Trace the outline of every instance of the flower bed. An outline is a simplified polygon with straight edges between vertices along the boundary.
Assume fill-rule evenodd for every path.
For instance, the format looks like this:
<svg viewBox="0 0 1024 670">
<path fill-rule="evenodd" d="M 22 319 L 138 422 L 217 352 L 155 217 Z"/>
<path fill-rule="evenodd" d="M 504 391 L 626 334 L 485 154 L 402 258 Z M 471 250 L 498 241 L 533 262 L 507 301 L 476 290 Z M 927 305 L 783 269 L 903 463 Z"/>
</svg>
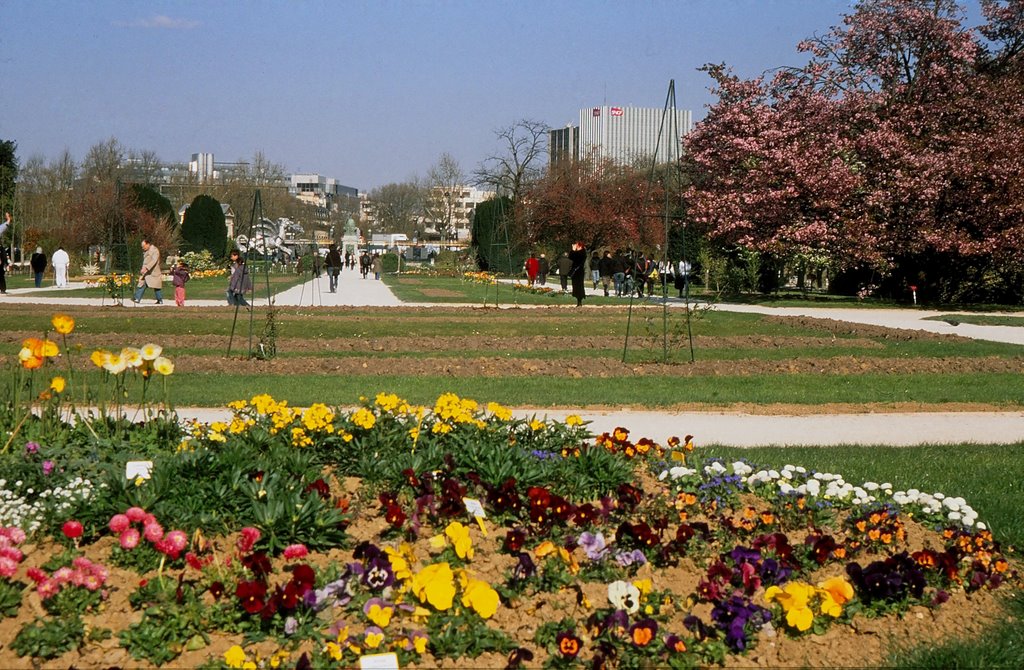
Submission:
<svg viewBox="0 0 1024 670">
<path fill-rule="evenodd" d="M 107 417 L 70 424 L 9 410 L 0 421 L 20 438 L 0 455 L 0 617 L 0 666 L 26 668 L 49 658 L 57 666 L 352 667 L 371 654 L 405 667 L 695 667 L 712 665 L 861 665 L 879 661 L 886 634 L 925 639 L 996 614 L 998 588 L 1018 575 L 972 508 L 962 499 L 871 483 L 856 485 L 835 474 L 702 458 L 689 436 L 662 444 L 632 437 L 626 427 L 595 437 L 578 415 L 561 422 L 515 419 L 507 408 L 444 394 L 430 407 L 412 405 L 393 395 L 381 393 L 350 412 L 320 404 L 301 410 L 263 394 L 231 404 L 231 421 L 181 426 L 169 412 L 140 425 Z M 54 357 L 48 352 L 32 374 Z"/>
</svg>

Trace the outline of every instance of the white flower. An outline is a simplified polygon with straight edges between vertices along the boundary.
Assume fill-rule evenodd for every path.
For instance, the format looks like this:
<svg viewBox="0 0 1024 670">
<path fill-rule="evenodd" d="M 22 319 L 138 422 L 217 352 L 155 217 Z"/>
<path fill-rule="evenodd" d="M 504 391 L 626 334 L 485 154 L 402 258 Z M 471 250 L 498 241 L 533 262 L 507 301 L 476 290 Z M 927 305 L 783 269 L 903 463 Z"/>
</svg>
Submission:
<svg viewBox="0 0 1024 670">
<path fill-rule="evenodd" d="M 631 614 L 637 612 L 640 606 L 640 592 L 638 588 L 631 583 L 620 580 L 610 583 L 608 589 L 608 598 L 610 603 L 617 609 L 624 610 Z"/>
</svg>

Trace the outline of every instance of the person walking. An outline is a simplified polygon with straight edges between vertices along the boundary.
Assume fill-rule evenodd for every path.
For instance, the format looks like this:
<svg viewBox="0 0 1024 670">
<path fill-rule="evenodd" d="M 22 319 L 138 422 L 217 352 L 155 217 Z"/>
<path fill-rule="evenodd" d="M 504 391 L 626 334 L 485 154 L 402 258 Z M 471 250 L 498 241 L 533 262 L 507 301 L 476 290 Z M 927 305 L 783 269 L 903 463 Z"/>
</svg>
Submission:
<svg viewBox="0 0 1024 670">
<path fill-rule="evenodd" d="M 368 251 L 364 250 L 359 258 L 359 263 L 361 275 L 363 279 L 366 279 L 371 265 L 371 258 Z"/>
<path fill-rule="evenodd" d="M 603 257 L 598 262 L 598 268 L 599 274 L 605 297 L 609 296 L 609 289 L 613 281 L 616 265 L 610 251 L 606 250 Z"/>
<path fill-rule="evenodd" d="M 539 272 L 539 261 L 532 251 L 524 264 L 524 266 L 529 286 L 534 286 Z"/>
<path fill-rule="evenodd" d="M 343 261 L 341 254 L 338 249 L 336 244 L 331 244 L 328 251 L 325 261 L 325 265 L 329 280 L 329 292 L 333 293 L 337 292 L 338 278 L 342 267 Z"/>
<path fill-rule="evenodd" d="M 615 293 L 615 295 L 621 297 L 624 291 L 625 277 L 628 264 L 623 254 L 622 249 L 617 249 L 612 259 L 613 275 L 612 275 Z"/>
<path fill-rule="evenodd" d="M 132 298 L 133 302 L 139 304 L 147 287 L 153 288 L 157 304 L 162 304 L 162 276 L 160 264 L 161 260 L 159 249 L 144 237 L 140 243 L 143 250 L 143 260 L 137 287 Z"/>
<path fill-rule="evenodd" d="M 6 248 L 0 241 L 0 295 L 7 295 L 6 271 L 10 268 L 10 262 Z"/>
<path fill-rule="evenodd" d="M 54 279 L 56 287 L 61 288 L 68 286 L 68 268 L 70 261 L 69 256 L 62 246 L 58 246 L 51 259 L 51 263 L 54 269 Z"/>
<path fill-rule="evenodd" d="M 179 258 L 177 265 L 171 270 L 172 280 L 172 284 L 174 288 L 175 304 L 180 307 L 185 305 L 185 285 L 190 278 L 190 274 L 186 265 L 185 261 Z"/>
<path fill-rule="evenodd" d="M 692 271 L 692 267 L 688 260 L 681 259 L 678 264 L 674 278 L 674 284 L 680 298 L 684 298 L 684 292 L 688 288 L 689 278 Z"/>
<path fill-rule="evenodd" d="M 592 289 L 596 290 L 600 280 L 600 270 L 599 272 L 600 257 L 597 251 L 594 251 L 590 258 L 589 266 L 592 282 Z"/>
<path fill-rule="evenodd" d="M 382 266 L 382 259 L 380 253 L 375 253 L 372 258 L 372 267 L 376 280 L 380 280 L 383 271 Z"/>
<path fill-rule="evenodd" d="M 245 294 L 252 290 L 252 285 L 248 271 L 242 258 L 239 250 L 235 249 L 230 252 L 231 270 L 228 287 L 226 291 L 227 302 L 229 306 L 240 306 L 248 308 L 251 307 L 245 298 Z"/>
<path fill-rule="evenodd" d="M 550 266 L 549 261 L 544 253 L 541 253 L 538 259 L 537 281 L 541 286 L 545 286 L 547 277 L 550 272 Z"/>
<path fill-rule="evenodd" d="M 569 278 L 573 271 L 574 265 L 572 260 L 571 260 L 568 252 L 564 252 L 558 260 L 556 265 L 561 287 L 561 291 L 564 293 L 568 291 Z"/>
<path fill-rule="evenodd" d="M 37 247 L 30 259 L 30 266 L 33 272 L 34 278 L 34 284 L 36 288 L 41 288 L 43 278 L 47 265 L 47 260 L 46 256 L 43 252 L 41 247 Z"/>
<path fill-rule="evenodd" d="M 585 267 L 587 260 L 587 252 L 582 242 L 577 242 L 572 245 L 572 249 L 567 256 L 572 265 L 571 272 L 572 295 L 577 299 L 577 307 L 582 306 L 583 300 L 586 296 L 585 285 Z"/>
</svg>

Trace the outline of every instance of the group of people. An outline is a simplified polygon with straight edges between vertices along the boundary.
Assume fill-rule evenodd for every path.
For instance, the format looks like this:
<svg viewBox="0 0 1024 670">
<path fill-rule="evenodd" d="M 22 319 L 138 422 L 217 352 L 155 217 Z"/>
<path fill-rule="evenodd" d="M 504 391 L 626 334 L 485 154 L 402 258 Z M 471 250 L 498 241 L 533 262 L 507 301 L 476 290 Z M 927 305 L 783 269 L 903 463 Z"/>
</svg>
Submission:
<svg viewBox="0 0 1024 670">
<path fill-rule="evenodd" d="M 552 268 L 543 252 L 538 256 L 532 252 L 523 265 L 529 286 L 545 285 L 548 274 L 557 273 L 562 291 L 566 293 L 570 280 L 573 287 L 572 293 L 580 305 L 585 292 L 583 285 L 589 271 L 593 291 L 602 286 L 605 297 L 613 294 L 621 297 L 635 294 L 639 297 L 654 295 L 655 288 L 659 283 L 663 290 L 671 285 L 682 299 L 692 272 L 692 265 L 684 259 L 674 262 L 650 258 L 643 252 L 619 249 L 614 252 L 606 250 L 603 255 L 594 250 L 588 259 L 582 243 L 576 243 L 570 251 L 562 253 Z M 580 287 L 577 292 L 577 279 Z"/>
<path fill-rule="evenodd" d="M 557 261 L 554 269 L 558 274 L 562 291 L 567 292 L 571 283 L 571 294 L 577 299 L 577 306 L 581 306 L 586 295 L 585 284 L 587 253 L 582 242 L 572 243 L 570 250 L 562 253 Z M 547 276 L 552 270 L 544 253 L 538 257 L 532 252 L 524 264 L 529 286 L 545 285 Z"/>
<path fill-rule="evenodd" d="M 2 239 L 5 232 L 13 226 L 11 212 L 5 212 L 3 221 L 0 225 L 0 294 L 7 294 L 6 274 L 12 267 L 12 258 L 7 246 L 3 244 Z M 54 273 L 54 285 L 59 288 L 66 287 L 68 283 L 68 268 L 70 264 L 70 257 L 62 247 L 58 246 L 50 260 Z M 30 267 L 33 273 L 35 288 L 41 288 L 48 263 L 48 259 L 42 248 L 38 245 L 30 259 Z"/>
</svg>

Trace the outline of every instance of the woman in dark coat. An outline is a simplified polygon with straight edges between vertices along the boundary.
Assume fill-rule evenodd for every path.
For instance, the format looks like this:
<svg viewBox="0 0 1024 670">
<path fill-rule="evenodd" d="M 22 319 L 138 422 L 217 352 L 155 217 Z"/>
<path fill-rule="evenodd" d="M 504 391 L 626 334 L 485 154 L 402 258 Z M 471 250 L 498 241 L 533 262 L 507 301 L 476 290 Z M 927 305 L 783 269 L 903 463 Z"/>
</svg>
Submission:
<svg viewBox="0 0 1024 670">
<path fill-rule="evenodd" d="M 572 289 L 571 293 L 577 300 L 577 306 L 581 306 L 584 298 L 586 297 L 585 286 L 585 267 L 587 259 L 587 253 L 585 248 L 581 242 L 575 242 L 572 247 L 568 257 L 572 262 L 571 279 Z"/>
</svg>

